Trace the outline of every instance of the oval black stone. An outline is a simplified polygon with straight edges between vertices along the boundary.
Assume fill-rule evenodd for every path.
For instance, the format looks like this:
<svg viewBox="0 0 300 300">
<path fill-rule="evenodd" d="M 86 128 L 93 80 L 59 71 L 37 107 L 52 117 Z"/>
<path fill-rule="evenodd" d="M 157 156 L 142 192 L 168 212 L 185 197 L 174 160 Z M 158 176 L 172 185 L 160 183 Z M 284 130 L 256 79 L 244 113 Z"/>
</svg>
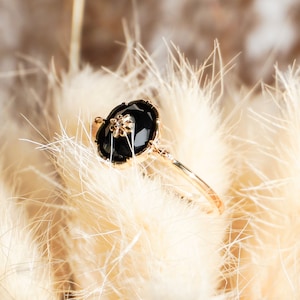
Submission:
<svg viewBox="0 0 300 300">
<path fill-rule="evenodd" d="M 147 149 L 149 141 L 154 140 L 157 132 L 157 128 L 158 112 L 150 103 L 143 100 L 135 100 L 127 104 L 123 103 L 112 110 L 105 121 L 100 127 L 96 135 L 96 142 L 98 146 L 98 151 L 100 156 L 115 163 L 122 163 L 133 156 L 133 154 L 138 155 Z M 112 125 L 120 118 L 124 120 L 130 120 L 130 129 L 124 134 L 118 134 L 121 132 L 113 130 Z M 118 128 L 122 129 L 125 127 L 119 126 Z"/>
</svg>

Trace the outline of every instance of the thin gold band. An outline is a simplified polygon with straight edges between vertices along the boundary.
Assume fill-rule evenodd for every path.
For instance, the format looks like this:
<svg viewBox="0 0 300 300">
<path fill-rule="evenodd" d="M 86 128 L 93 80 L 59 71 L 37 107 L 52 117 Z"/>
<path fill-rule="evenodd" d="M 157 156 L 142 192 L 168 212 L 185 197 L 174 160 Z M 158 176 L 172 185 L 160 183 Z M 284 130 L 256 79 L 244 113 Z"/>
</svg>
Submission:
<svg viewBox="0 0 300 300">
<path fill-rule="evenodd" d="M 190 183 L 205 197 L 212 206 L 214 212 L 216 209 L 219 214 L 222 214 L 224 210 L 224 204 L 223 202 L 212 188 L 198 176 L 193 172 L 177 160 L 167 151 L 159 148 L 152 144 L 151 146 L 153 153 L 155 153 L 177 168 L 177 170 L 181 172 Z"/>
<path fill-rule="evenodd" d="M 220 198 L 219 197 L 209 185 L 205 182 L 198 176 L 178 161 L 174 159 L 172 161 L 173 165 L 180 169 L 185 174 L 186 178 L 192 182 L 196 187 L 205 197 L 214 207 L 218 209 L 219 214 L 222 214 L 224 210 L 224 205 Z"/>
</svg>

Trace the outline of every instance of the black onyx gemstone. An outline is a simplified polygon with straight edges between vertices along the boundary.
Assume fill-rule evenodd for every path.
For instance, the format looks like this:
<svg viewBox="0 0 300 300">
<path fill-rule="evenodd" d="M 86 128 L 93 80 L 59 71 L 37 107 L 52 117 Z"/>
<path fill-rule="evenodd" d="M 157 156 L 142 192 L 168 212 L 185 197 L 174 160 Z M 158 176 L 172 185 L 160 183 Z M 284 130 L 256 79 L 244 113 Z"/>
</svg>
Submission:
<svg viewBox="0 0 300 300">
<path fill-rule="evenodd" d="M 150 103 L 143 100 L 137 100 L 127 103 L 129 104 L 123 103 L 112 110 L 105 121 L 101 125 L 96 135 L 96 142 L 98 146 L 98 151 L 100 156 L 115 163 L 122 163 L 134 155 L 139 155 L 147 149 L 150 140 L 154 140 L 157 132 L 158 120 L 158 112 Z"/>
</svg>

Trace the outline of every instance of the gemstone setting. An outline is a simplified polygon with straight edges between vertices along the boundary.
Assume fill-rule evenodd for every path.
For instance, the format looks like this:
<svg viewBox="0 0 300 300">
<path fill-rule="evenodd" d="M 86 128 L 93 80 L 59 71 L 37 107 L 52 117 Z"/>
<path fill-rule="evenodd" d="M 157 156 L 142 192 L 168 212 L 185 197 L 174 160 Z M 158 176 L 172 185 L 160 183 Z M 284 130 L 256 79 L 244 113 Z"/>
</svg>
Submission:
<svg viewBox="0 0 300 300">
<path fill-rule="evenodd" d="M 148 149 L 149 142 L 154 140 L 157 134 L 158 128 L 158 113 L 155 107 L 147 101 L 141 100 L 135 100 L 127 104 L 123 103 L 114 108 L 98 129 L 96 136 L 96 141 L 98 148 L 99 155 L 103 158 L 109 160 L 114 163 L 124 163 L 134 155 L 139 155 Z"/>
</svg>

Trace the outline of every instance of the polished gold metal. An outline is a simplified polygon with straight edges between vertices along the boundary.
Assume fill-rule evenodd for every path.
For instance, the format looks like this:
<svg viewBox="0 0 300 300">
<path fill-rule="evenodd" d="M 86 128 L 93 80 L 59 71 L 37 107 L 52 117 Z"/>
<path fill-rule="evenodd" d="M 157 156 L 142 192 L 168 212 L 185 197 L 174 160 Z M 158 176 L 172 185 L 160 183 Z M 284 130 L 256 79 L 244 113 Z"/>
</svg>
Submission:
<svg viewBox="0 0 300 300">
<path fill-rule="evenodd" d="M 100 126 L 106 121 L 104 119 L 100 117 L 96 117 L 94 120 L 93 124 L 92 122 L 92 127 L 91 129 L 92 133 L 92 137 L 95 138 L 98 130 L 99 130 Z"/>
<path fill-rule="evenodd" d="M 123 137 L 127 135 L 129 133 L 131 133 L 134 125 L 134 123 L 130 115 L 129 114 L 123 115 L 120 114 L 115 117 L 117 118 L 112 118 L 109 120 L 111 125 L 110 126 L 110 130 L 113 134 L 113 136 L 114 138 Z"/>
<path fill-rule="evenodd" d="M 141 162 L 145 160 L 150 156 L 154 156 L 162 159 L 166 163 L 175 168 L 180 174 L 184 176 L 186 180 L 190 182 L 201 195 L 203 195 L 210 205 L 210 209 L 206 210 L 209 214 L 215 212 L 219 214 L 222 214 L 224 210 L 224 205 L 222 201 L 213 189 L 204 181 L 187 167 L 173 157 L 167 150 L 160 148 L 159 143 L 159 126 L 155 136 L 155 140 L 149 141 L 147 150 L 142 153 L 136 156 L 138 158 L 138 162 Z M 115 118 L 110 119 L 111 124 L 110 129 L 113 133 L 114 138 L 118 138 L 120 136 L 125 136 L 132 131 L 134 125 L 133 121 L 129 115 L 119 115 Z M 93 123 L 92 128 L 92 133 L 95 138 L 96 136 L 97 132 L 102 124 L 106 121 L 100 117 L 96 117 Z M 113 164 L 117 166 L 123 167 L 124 163 L 122 164 L 117 164 Z M 188 199 L 193 203 L 195 197 Z M 159 120 L 157 119 L 157 124 L 159 124 Z M 128 159 L 127 163 L 128 162 L 133 159 Z"/>
<path fill-rule="evenodd" d="M 221 214 L 224 212 L 224 205 L 222 201 L 217 194 L 209 185 L 193 172 L 188 168 L 176 159 L 167 150 L 159 148 L 157 141 L 151 141 L 149 144 L 150 152 L 148 153 L 156 154 L 160 157 L 165 160 L 165 162 L 170 164 L 175 167 L 175 168 L 180 174 L 184 176 L 186 180 L 187 180 L 208 200 L 212 207 L 208 212 L 212 212 L 217 210 L 218 213 Z"/>
</svg>

